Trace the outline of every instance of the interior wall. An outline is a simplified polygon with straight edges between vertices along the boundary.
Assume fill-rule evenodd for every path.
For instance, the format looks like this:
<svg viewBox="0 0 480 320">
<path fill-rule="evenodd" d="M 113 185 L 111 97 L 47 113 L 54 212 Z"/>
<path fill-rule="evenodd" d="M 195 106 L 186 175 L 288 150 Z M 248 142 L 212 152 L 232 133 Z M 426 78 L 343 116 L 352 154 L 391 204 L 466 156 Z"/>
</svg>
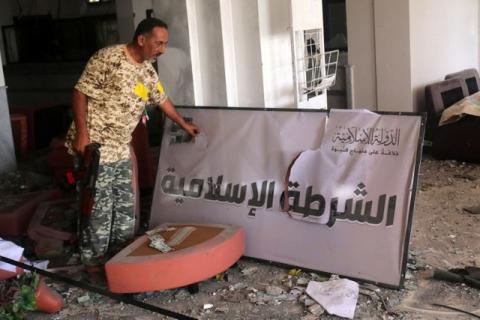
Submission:
<svg viewBox="0 0 480 320">
<path fill-rule="evenodd" d="M 264 95 L 262 75 L 262 66 L 260 42 L 258 7 L 257 0 L 231 0 L 231 15 L 233 31 L 232 39 L 226 39 L 234 42 L 237 85 L 236 91 L 238 107 L 264 107 Z M 226 68 L 230 67 L 226 64 Z"/>
<path fill-rule="evenodd" d="M 192 60 L 192 70 L 195 100 L 195 105 L 214 106 L 227 106 L 227 101 L 225 71 L 222 36 L 220 13 L 220 5 L 218 0 L 187 0 L 187 10 Z"/>
<path fill-rule="evenodd" d="M 371 110 L 377 110 L 376 73 L 375 42 L 373 0 L 346 0 L 347 27 L 348 41 L 348 64 L 352 65 L 353 69 L 353 84 L 355 93 L 352 103 L 355 108 L 365 108 Z"/>
<path fill-rule="evenodd" d="M 153 0 L 153 6 L 155 17 L 161 19 L 167 23 L 169 27 L 169 43 L 166 52 L 158 58 L 157 62 L 160 80 L 165 88 L 167 94 L 175 105 L 194 105 L 194 93 L 189 38 L 188 22 L 186 4 L 185 0 Z"/>
<path fill-rule="evenodd" d="M 411 83 L 410 18 L 410 1 L 386 0 L 347 0 L 347 10 L 348 56 L 349 64 L 353 66 L 353 89 L 354 93 L 353 104 L 356 108 L 364 108 L 381 111 L 401 111 L 408 112 L 413 110 Z"/>
<path fill-rule="evenodd" d="M 3 70 L 3 66 L 4 65 L 0 64 L 0 87 L 4 87 L 5 86 L 5 82 Z M 3 61 L 1 55 L 0 57 L 0 61 Z"/>
<path fill-rule="evenodd" d="M 138 24 L 144 19 L 147 17 L 147 10 L 152 10 L 153 8 L 153 0 L 132 0 L 133 12 L 134 30 Z"/>
<path fill-rule="evenodd" d="M 115 0 L 115 10 L 117 18 L 118 29 L 119 35 L 119 43 L 127 43 L 131 42 L 133 37 L 136 26 L 138 25 L 140 21 L 146 18 L 146 11 L 153 8 L 152 0 Z"/>
<path fill-rule="evenodd" d="M 14 9 L 14 15 L 18 16 L 25 15 L 51 15 L 53 19 L 68 18 L 72 18 L 84 16 L 115 14 L 115 1 L 105 3 L 95 4 L 89 4 L 84 0 L 71 0 L 67 1 L 49 0 L 2 0 L 2 10 L 3 8 L 3 2 L 10 2 L 10 6 Z"/>
<path fill-rule="evenodd" d="M 131 40 L 134 33 L 134 28 L 133 9 L 132 0 L 115 0 L 117 20 L 118 25 L 119 41 L 121 43 L 127 43 Z"/>
<path fill-rule="evenodd" d="M 6 88 L 2 69 L 2 59 L 0 55 L 0 173 L 6 172 L 15 169 L 16 165 L 16 160 L 11 128 L 9 111 Z"/>
<path fill-rule="evenodd" d="M 13 2 L 11 1 L 3 1 L 1 6 L 0 15 L 0 27 L 2 26 L 9 25 L 13 24 L 13 6 L 12 8 Z M 6 56 L 5 52 L 3 36 L 3 31 L 2 33 L 0 29 L 0 55 L 2 61 L 3 61 L 2 65 L 6 63 Z M 1 83 L 0 86 L 2 85 Z"/>
<path fill-rule="evenodd" d="M 442 0 L 415 0 L 410 2 L 410 12 L 411 34 L 412 58 L 412 89 L 414 93 L 414 98 L 413 102 L 415 110 L 424 110 L 424 87 L 434 82 L 443 80 L 446 74 L 459 71 L 468 68 L 479 68 L 479 5 L 478 0 L 464 0 L 460 1 Z"/>
<path fill-rule="evenodd" d="M 270 108 L 293 108 L 295 105 L 295 87 L 293 75 L 293 58 L 291 46 L 291 21 L 290 0 L 258 0 L 259 28 L 261 43 L 261 49 L 263 82 L 265 107 Z"/>
<path fill-rule="evenodd" d="M 377 90 L 377 105 L 379 111 L 400 111 L 409 112 L 414 111 L 412 104 L 410 32 L 409 15 L 410 17 L 409 5 L 410 1 L 386 0 L 374 0 L 375 30 L 375 46 L 376 68 Z"/>
</svg>

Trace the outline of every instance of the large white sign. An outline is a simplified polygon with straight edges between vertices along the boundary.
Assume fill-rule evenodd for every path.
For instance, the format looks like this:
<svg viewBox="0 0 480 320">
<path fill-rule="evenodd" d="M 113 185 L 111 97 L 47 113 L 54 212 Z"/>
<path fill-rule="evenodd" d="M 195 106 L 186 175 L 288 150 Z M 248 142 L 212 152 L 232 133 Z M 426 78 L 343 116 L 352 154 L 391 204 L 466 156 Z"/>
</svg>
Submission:
<svg viewBox="0 0 480 320">
<path fill-rule="evenodd" d="M 193 140 L 170 121 L 165 125 L 151 215 L 151 227 L 166 222 L 187 222 L 232 224 L 244 227 L 246 231 L 246 255 L 253 257 L 326 272 L 368 280 L 397 287 L 402 283 L 408 241 L 407 237 L 410 226 L 413 179 L 418 157 L 417 151 L 421 133 L 422 118 L 417 115 L 381 115 L 367 111 L 340 111 L 320 112 L 277 110 L 186 108 L 181 112 L 201 127 L 201 134 Z"/>
</svg>

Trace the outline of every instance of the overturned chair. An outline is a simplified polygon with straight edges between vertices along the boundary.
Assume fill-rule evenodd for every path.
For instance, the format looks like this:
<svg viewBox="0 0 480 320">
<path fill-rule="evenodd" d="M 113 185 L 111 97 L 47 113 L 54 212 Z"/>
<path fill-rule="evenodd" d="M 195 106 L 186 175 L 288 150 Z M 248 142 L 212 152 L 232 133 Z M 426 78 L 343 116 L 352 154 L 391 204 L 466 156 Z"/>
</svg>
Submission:
<svg viewBox="0 0 480 320">
<path fill-rule="evenodd" d="M 461 103 L 466 97 L 477 97 L 473 95 L 478 95 L 480 79 L 478 73 L 475 69 L 468 69 L 463 71 L 447 75 L 446 80 L 434 83 L 425 87 L 426 106 L 428 117 L 427 129 L 428 135 L 432 142 L 432 155 L 437 158 L 445 160 L 447 159 L 471 162 L 480 162 L 480 139 L 476 136 L 480 129 L 480 117 L 467 114 L 461 117 L 459 120 L 439 126 L 439 122 L 445 109 L 457 103 Z"/>
</svg>

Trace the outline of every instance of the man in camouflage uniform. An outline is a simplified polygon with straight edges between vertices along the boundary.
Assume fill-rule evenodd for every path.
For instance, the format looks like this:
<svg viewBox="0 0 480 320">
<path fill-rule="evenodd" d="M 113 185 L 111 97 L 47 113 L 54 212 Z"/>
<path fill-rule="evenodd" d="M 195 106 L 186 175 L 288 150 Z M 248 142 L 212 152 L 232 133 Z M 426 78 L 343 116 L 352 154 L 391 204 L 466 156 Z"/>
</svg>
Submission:
<svg viewBox="0 0 480 320">
<path fill-rule="evenodd" d="M 129 144 L 132 133 L 143 114 L 147 103 L 157 104 L 164 113 L 192 136 L 198 134 L 198 129 L 194 124 L 185 122 L 166 95 L 151 62 L 165 51 L 168 41 L 168 27 L 163 21 L 152 18 L 143 20 L 138 26 L 132 42 L 125 45 L 116 45 L 99 50 L 91 57 L 74 89 L 73 96 L 74 120 L 67 135 L 66 145 L 70 154 L 83 154 L 87 145 L 91 142 L 98 142 L 101 146 L 100 166 L 97 181 L 93 209 L 87 224 L 80 234 L 80 248 L 82 260 L 87 268 L 93 271 L 104 264 L 109 255 L 126 244 L 134 236 L 134 218 L 133 214 L 134 200 L 132 186 L 132 173 Z"/>
</svg>

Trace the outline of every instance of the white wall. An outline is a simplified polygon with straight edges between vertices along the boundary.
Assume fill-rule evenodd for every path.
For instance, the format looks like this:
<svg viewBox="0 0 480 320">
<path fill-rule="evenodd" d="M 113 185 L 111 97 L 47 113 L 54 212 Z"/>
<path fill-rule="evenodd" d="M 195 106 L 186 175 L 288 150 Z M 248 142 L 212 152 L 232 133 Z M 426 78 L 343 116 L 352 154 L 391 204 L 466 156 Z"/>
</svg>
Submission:
<svg viewBox="0 0 480 320">
<path fill-rule="evenodd" d="M 353 80 L 354 94 L 353 105 L 357 108 L 366 108 L 371 110 L 388 111 L 412 111 L 412 102 L 410 64 L 410 38 L 409 15 L 409 1 L 387 0 L 346 0 L 347 14 L 348 52 L 348 63 L 353 66 Z"/>
<path fill-rule="evenodd" d="M 478 0 L 463 0 L 459 1 L 443 0 L 347 0 L 347 19 L 349 58 L 349 64 L 354 65 L 354 104 L 357 108 L 366 107 L 383 111 L 424 111 L 424 86 L 443 79 L 446 74 L 468 68 L 478 68 L 480 60 L 479 31 L 479 21 L 480 9 Z"/>
<path fill-rule="evenodd" d="M 195 105 L 216 106 L 227 106 L 227 101 L 224 58 L 220 14 L 220 6 L 218 0 L 187 0 L 187 10 L 192 61 L 192 69 L 195 99 Z"/>
<path fill-rule="evenodd" d="M 375 27 L 375 46 L 377 90 L 377 104 L 378 110 L 385 111 L 414 111 L 412 105 L 411 79 L 410 56 L 410 42 L 409 5 L 410 1 L 386 0 L 374 0 Z"/>
<path fill-rule="evenodd" d="M 165 88 L 167 94 L 175 105 L 194 105 L 194 95 L 191 60 L 189 37 L 189 31 L 186 4 L 185 0 L 153 0 L 153 6 L 155 17 L 161 19 L 167 23 L 169 27 L 169 43 L 166 51 L 157 61 L 160 80 Z"/>
<path fill-rule="evenodd" d="M 354 95 L 352 103 L 356 108 L 366 108 L 372 110 L 376 110 L 377 106 L 376 83 L 376 69 L 375 46 L 374 19 L 373 0 L 346 0 L 347 27 L 348 41 L 348 63 L 353 66 L 353 71 Z"/>
<path fill-rule="evenodd" d="M 258 7 L 257 0 L 232 0 L 233 24 L 237 64 L 237 84 L 238 106 L 247 107 L 264 107 L 264 96 L 262 72 L 262 65 L 260 41 Z"/>
<path fill-rule="evenodd" d="M 265 107 L 272 108 L 291 108 L 295 107 L 295 87 L 293 75 L 293 61 L 291 45 L 291 21 L 290 0 L 258 0 L 259 23 L 259 27 L 261 42 L 261 51 L 263 80 Z"/>
<path fill-rule="evenodd" d="M 2 57 L 0 54 L 0 87 L 1 87 L 5 86 L 5 82 L 3 70 Z"/>
<path fill-rule="evenodd" d="M 232 31 L 230 34 L 222 33 L 224 44 L 229 42 L 233 49 L 233 54 L 235 58 L 235 65 L 225 65 L 226 69 L 231 68 L 235 68 L 234 75 L 236 78 L 236 97 L 237 105 L 231 105 L 229 106 L 248 107 L 264 107 L 264 100 L 262 70 L 262 62 L 260 42 L 258 9 L 257 0 L 232 0 L 230 3 L 231 23 Z"/>
<path fill-rule="evenodd" d="M 446 74 L 459 71 L 463 69 L 479 67 L 479 7 L 478 0 L 463 0 L 459 1 L 443 0 L 412 0 L 410 4 L 411 42 L 412 52 L 412 89 L 414 93 L 414 109 L 424 110 L 424 86 L 442 80 Z"/>
</svg>

